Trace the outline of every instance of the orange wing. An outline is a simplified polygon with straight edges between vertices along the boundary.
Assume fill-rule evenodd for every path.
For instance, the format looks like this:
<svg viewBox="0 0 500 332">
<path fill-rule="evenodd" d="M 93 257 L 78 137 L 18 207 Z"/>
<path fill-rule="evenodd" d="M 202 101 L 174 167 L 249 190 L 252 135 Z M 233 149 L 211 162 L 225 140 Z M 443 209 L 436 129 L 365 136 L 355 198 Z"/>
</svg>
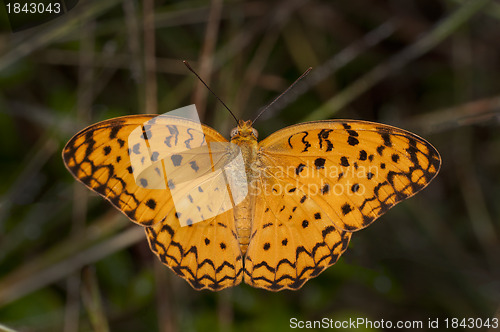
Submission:
<svg viewBox="0 0 500 332">
<path fill-rule="evenodd" d="M 254 286 L 274 290 L 299 288 L 310 278 L 316 276 L 327 267 L 335 263 L 346 248 L 352 232 L 365 228 L 394 205 L 423 189 L 438 173 L 441 161 L 438 151 L 426 141 L 416 135 L 398 128 L 371 122 L 347 120 L 336 120 L 305 123 L 282 129 L 260 142 L 259 162 L 260 170 L 259 192 L 255 207 L 252 234 L 245 261 L 245 282 Z"/>
<path fill-rule="evenodd" d="M 222 194 L 225 183 L 212 171 L 231 157 L 218 143 L 228 141 L 213 129 L 182 118 L 155 119 L 156 115 L 135 115 L 108 120 L 88 127 L 77 134 L 68 142 L 63 151 L 65 165 L 73 176 L 89 188 L 108 200 L 131 220 L 145 227 L 151 248 L 167 266 L 197 289 L 207 288 L 217 290 L 240 283 L 242 278 L 242 256 L 236 236 L 232 211 L 227 211 Z M 173 189 L 181 192 L 180 200 L 175 205 L 172 196 Z M 203 221 L 190 226 L 180 227 L 196 217 Z M 157 147 L 163 145 L 175 153 L 168 156 Z M 214 143 L 210 153 L 199 151 L 208 144 Z M 134 175 L 134 169 L 145 169 L 138 175 Z M 223 198 L 219 200 L 212 199 L 215 195 Z M 181 214 L 179 205 L 184 207 Z"/>
</svg>

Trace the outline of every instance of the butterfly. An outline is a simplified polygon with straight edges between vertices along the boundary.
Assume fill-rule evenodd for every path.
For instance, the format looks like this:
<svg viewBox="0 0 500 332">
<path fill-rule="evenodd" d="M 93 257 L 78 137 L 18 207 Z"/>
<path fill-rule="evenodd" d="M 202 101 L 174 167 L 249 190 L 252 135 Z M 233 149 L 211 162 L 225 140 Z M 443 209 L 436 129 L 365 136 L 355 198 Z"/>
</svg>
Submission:
<svg viewBox="0 0 500 332">
<path fill-rule="evenodd" d="M 71 138 L 63 150 L 63 160 L 70 173 L 80 182 L 106 199 L 132 221 L 144 227 L 151 249 L 163 263 L 197 290 L 206 289 L 216 291 L 243 283 L 273 291 L 288 289 L 295 290 L 336 262 L 346 249 L 353 233 L 370 225 L 393 206 L 424 189 L 439 172 L 441 161 L 438 151 L 427 141 L 408 131 L 380 123 L 354 120 L 327 120 L 296 124 L 277 131 L 260 142 L 252 121 L 239 121 L 228 140 L 215 130 L 192 120 L 174 116 L 163 118 L 156 115 L 129 115 L 100 122 L 84 129 Z"/>
</svg>

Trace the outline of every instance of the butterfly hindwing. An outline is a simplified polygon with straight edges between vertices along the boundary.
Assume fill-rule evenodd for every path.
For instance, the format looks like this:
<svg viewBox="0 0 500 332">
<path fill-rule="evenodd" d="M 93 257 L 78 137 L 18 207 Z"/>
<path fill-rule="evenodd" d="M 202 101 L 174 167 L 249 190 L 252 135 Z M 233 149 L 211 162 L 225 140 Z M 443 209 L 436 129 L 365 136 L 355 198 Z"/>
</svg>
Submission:
<svg viewBox="0 0 500 332">
<path fill-rule="evenodd" d="M 307 202 L 303 201 L 304 193 L 297 189 L 295 192 L 273 196 L 261 195 L 257 196 L 250 243 L 245 257 L 245 282 L 255 287 L 263 288 L 274 291 L 285 289 L 298 289 L 309 279 L 318 275 L 326 268 L 335 263 L 342 253 L 346 250 L 351 236 L 350 232 L 339 230 L 325 215 L 321 215 L 318 208 L 313 201 Z M 274 182 L 278 185 L 285 185 L 285 183 Z"/>
<path fill-rule="evenodd" d="M 234 224 L 232 211 L 227 211 L 205 221 L 190 226 L 180 227 L 175 214 L 168 214 L 165 221 L 154 226 L 145 228 L 151 250 L 155 253 L 162 262 L 169 267 L 178 275 L 188 281 L 193 288 L 198 290 L 205 289 L 216 291 L 239 284 L 243 276 L 243 262 Z"/>
</svg>

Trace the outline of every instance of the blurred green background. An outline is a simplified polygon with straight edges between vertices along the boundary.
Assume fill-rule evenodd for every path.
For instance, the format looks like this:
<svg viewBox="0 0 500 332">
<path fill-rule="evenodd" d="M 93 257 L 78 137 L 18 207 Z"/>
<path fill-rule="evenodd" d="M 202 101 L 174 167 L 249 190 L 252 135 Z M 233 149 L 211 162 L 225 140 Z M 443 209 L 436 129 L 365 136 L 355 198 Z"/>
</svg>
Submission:
<svg viewBox="0 0 500 332">
<path fill-rule="evenodd" d="M 5 12 L 1 12 L 0 60 L 0 328 L 21 331 L 278 331 L 290 329 L 290 319 L 309 320 L 327 318 L 341 321 L 360 318 L 390 321 L 439 319 L 444 329 L 444 318 L 500 318 L 500 11 L 500 2 L 484 0 L 389 0 L 191 1 L 83 0 L 72 10 L 58 19 L 24 31 L 11 34 Z M 381 122 L 410 130 L 430 141 L 442 153 L 443 165 L 440 174 L 423 192 L 394 208 L 367 229 L 354 235 L 349 248 L 338 263 L 297 291 L 269 292 L 243 285 L 216 293 L 194 290 L 160 263 L 149 249 L 143 230 L 73 179 L 63 166 L 61 148 L 79 129 L 102 120 L 128 114 L 166 112 L 195 102 L 204 122 L 227 136 L 234 120 L 181 63 L 185 58 L 239 117 L 248 120 L 312 65 L 313 72 L 254 125 L 262 138 L 283 127 L 312 119 L 349 118 Z"/>
</svg>

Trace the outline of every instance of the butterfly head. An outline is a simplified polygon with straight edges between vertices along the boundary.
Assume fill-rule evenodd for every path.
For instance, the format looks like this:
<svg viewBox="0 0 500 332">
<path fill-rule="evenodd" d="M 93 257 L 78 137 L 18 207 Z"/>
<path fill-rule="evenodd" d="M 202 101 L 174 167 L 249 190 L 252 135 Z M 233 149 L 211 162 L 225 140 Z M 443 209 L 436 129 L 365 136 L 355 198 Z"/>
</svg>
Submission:
<svg viewBox="0 0 500 332">
<path fill-rule="evenodd" d="M 250 138 L 257 139 L 258 137 L 258 132 L 252 126 L 252 121 L 250 120 L 247 121 L 239 120 L 238 126 L 232 130 L 230 135 L 231 139 L 240 138 Z"/>
</svg>

